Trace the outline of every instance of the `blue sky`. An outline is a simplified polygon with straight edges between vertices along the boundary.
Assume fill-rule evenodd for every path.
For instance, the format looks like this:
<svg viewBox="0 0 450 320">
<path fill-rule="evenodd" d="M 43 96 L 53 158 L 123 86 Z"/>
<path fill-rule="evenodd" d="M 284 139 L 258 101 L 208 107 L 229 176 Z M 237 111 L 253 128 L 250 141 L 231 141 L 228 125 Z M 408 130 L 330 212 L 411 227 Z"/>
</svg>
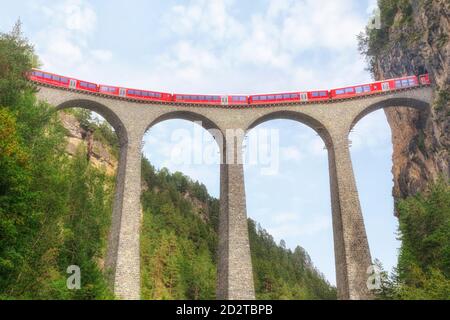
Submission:
<svg viewBox="0 0 450 320">
<path fill-rule="evenodd" d="M 25 34 L 35 46 L 42 62 L 42 69 L 95 82 L 174 92 L 217 93 L 251 93 L 326 88 L 370 81 L 363 58 L 358 55 L 356 36 L 365 27 L 375 0 L 263 0 L 245 1 L 229 0 L 153 1 L 133 0 L 127 1 L 43 0 L 1 1 L 0 31 L 8 31 L 20 16 Z M 259 222 L 278 240 L 284 239 L 291 249 L 300 243 L 310 254 L 313 261 L 331 283 L 335 283 L 334 259 L 327 154 L 322 142 L 310 128 L 292 121 L 277 120 L 262 124 L 254 130 L 275 130 L 279 138 L 279 170 L 272 174 L 264 173 L 261 166 L 245 164 L 245 173 L 248 215 Z M 392 148 L 390 130 L 383 112 L 377 111 L 361 120 L 351 135 L 352 145 L 351 152 L 372 255 L 381 260 L 388 269 L 395 264 L 399 245 L 395 235 L 397 222 L 393 215 L 391 160 Z M 144 153 L 158 167 L 166 166 L 173 171 L 179 170 L 204 183 L 212 195 L 219 195 L 219 169 L 217 164 L 181 164 L 173 161 L 173 151 L 181 145 L 174 133 L 181 129 L 189 135 L 196 131 L 191 123 L 173 120 L 161 123 L 150 130 L 145 137 Z M 203 148 L 215 148 L 206 133 Z M 203 145 L 193 142 L 193 148 L 201 149 Z"/>
</svg>

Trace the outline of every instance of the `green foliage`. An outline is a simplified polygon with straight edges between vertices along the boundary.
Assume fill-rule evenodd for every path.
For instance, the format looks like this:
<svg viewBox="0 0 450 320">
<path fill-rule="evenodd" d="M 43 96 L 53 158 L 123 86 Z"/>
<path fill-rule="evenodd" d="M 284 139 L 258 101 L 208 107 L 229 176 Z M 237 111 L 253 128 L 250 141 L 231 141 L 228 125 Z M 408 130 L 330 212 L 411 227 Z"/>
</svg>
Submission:
<svg viewBox="0 0 450 320">
<path fill-rule="evenodd" d="M 204 186 L 179 173 L 170 174 L 165 168 L 157 172 L 145 158 L 142 164 L 142 177 L 149 189 L 143 193 L 142 199 L 144 214 L 141 249 L 142 291 L 145 299 L 213 299 L 215 295 L 217 257 L 216 259 L 219 201 L 209 196 Z M 257 297 L 261 299 L 336 299 L 336 291 L 313 266 L 307 253 L 299 246 L 293 253 L 285 247 L 284 243 L 277 245 L 266 231 L 256 227 L 253 221 L 249 219 L 249 233 Z"/>
<path fill-rule="evenodd" d="M 114 298 L 106 283 L 101 261 L 104 256 L 106 234 L 109 228 L 113 186 L 113 179 L 90 166 L 82 149 L 71 159 L 66 154 L 65 130 L 60 123 L 53 108 L 36 100 L 33 87 L 26 80 L 26 74 L 37 60 L 30 45 L 21 35 L 19 22 L 11 34 L 0 34 L 0 299 L 108 299 Z M 142 297 L 149 299 L 211 299 L 215 298 L 219 201 L 209 196 L 205 186 L 179 173 L 171 174 L 166 168 L 157 172 L 145 159 L 142 164 L 143 179 L 149 189 L 142 194 L 144 212 L 142 240 Z M 295 299 L 335 298 L 335 291 L 314 268 L 306 253 L 299 247 L 293 253 L 283 245 L 277 246 L 266 232 L 255 228 L 253 221 L 249 221 L 249 227 L 257 286 L 257 294 L 259 298 Z M 94 132 L 95 138 L 111 145 L 113 150 L 117 150 L 117 137 L 108 125 L 94 121 L 89 111 L 72 111 L 85 129 Z M 66 268 L 74 264 L 81 268 L 81 290 L 68 290 L 66 286 Z"/>
<path fill-rule="evenodd" d="M 27 40 L 23 38 L 21 30 L 21 22 L 18 20 L 11 33 L 0 33 L 0 106 L 9 106 L 17 104 L 17 99 L 21 96 L 17 94 L 31 89 L 32 87 L 26 78 L 26 72 L 33 67 L 37 67 L 37 60 L 32 47 Z"/>
<path fill-rule="evenodd" d="M 362 55 L 366 57 L 369 66 L 369 70 L 374 74 L 376 69 L 376 57 L 380 56 L 390 48 L 388 46 L 399 39 L 390 39 L 392 28 L 403 29 L 407 29 L 398 33 L 402 36 L 409 35 L 409 40 L 416 41 L 420 36 L 416 32 L 412 23 L 413 11 L 411 0 L 378 0 L 378 6 L 380 10 L 381 28 L 371 28 L 367 27 L 365 31 L 358 35 L 359 50 Z"/>
<path fill-rule="evenodd" d="M 37 102 L 33 89 L 23 77 L 35 61 L 31 46 L 21 37 L 19 25 L 9 34 L 0 34 L 0 100 L 3 105 L 0 109 L 0 299 L 98 299 L 112 297 L 97 262 L 103 252 L 105 233 L 108 227 L 111 200 L 110 191 L 112 184 L 103 174 L 90 167 L 86 162 L 86 156 L 81 152 L 71 161 L 65 154 L 65 133 L 53 109 L 46 104 Z M 66 268 L 72 264 L 80 266 L 82 274 L 82 291 L 69 291 L 66 286 Z"/>
<path fill-rule="evenodd" d="M 254 274 L 255 288 L 258 299 L 273 300 L 282 300 L 286 299 L 293 300 L 307 300 L 324 299 L 329 300 L 336 299 L 337 294 L 336 289 L 327 282 L 324 277 L 313 265 L 309 256 L 304 249 L 299 246 L 293 251 L 286 249 L 284 241 L 277 245 L 273 239 L 273 237 L 253 221 L 249 218 L 249 234 Z"/>
<path fill-rule="evenodd" d="M 142 194 L 144 213 L 143 226 L 141 236 L 141 245 L 142 293 L 144 299 L 213 299 L 215 295 L 216 269 L 215 260 L 215 252 L 217 244 L 217 237 L 212 224 L 204 223 L 203 219 L 218 215 L 218 206 L 210 205 L 208 209 L 209 215 L 201 217 L 203 211 L 193 205 L 194 196 L 198 183 L 194 183 L 187 177 L 180 173 L 170 174 L 165 168 L 157 173 L 145 158 L 142 164 L 143 179 L 150 188 Z M 184 196 L 190 194 L 190 200 Z"/>
<path fill-rule="evenodd" d="M 450 299 L 450 185 L 445 180 L 441 180 L 431 186 L 427 192 L 415 196 L 399 202 L 398 206 L 400 238 L 402 242 L 399 258 L 398 267 L 384 286 L 381 297 L 387 299 Z"/>
<path fill-rule="evenodd" d="M 450 277 L 450 186 L 446 183 L 441 181 L 431 187 L 429 191 L 424 194 L 420 194 L 416 196 L 400 202 L 398 208 L 400 223 L 400 231 L 402 243 L 402 248 L 399 260 L 399 274 L 401 278 L 406 278 L 409 266 L 414 264 L 424 271 L 428 268 L 432 268 L 440 270 L 446 277 Z"/>
</svg>

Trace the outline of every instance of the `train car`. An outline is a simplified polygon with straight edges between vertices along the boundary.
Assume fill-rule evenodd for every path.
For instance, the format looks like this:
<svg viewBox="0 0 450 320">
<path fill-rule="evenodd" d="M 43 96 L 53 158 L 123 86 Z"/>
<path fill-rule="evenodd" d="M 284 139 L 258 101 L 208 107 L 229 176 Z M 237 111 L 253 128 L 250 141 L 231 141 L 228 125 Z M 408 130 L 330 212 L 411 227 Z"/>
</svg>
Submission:
<svg viewBox="0 0 450 320">
<path fill-rule="evenodd" d="M 310 91 L 306 93 L 308 101 L 320 101 L 329 100 L 330 98 L 330 92 L 327 90 L 320 90 L 318 91 Z"/>
<path fill-rule="evenodd" d="M 84 91 L 94 92 L 98 92 L 99 90 L 99 88 L 97 84 L 85 81 L 79 80 L 75 80 L 71 79 L 71 81 L 76 81 L 76 89 Z M 73 86 L 72 84 L 71 88 Z"/>
<path fill-rule="evenodd" d="M 431 83 L 430 79 L 428 74 L 423 74 L 425 75 L 420 75 L 419 78 L 419 83 L 422 85 L 430 85 Z"/>
<path fill-rule="evenodd" d="M 342 88 L 334 89 L 330 91 L 330 95 L 332 99 L 341 99 L 370 94 L 375 94 L 373 93 L 395 90 L 417 86 L 419 84 L 417 76 L 409 76 L 407 77 L 398 78 L 394 79 L 390 79 L 362 85 L 351 86 Z"/>
<path fill-rule="evenodd" d="M 248 105 L 249 103 L 249 97 L 244 95 L 230 95 L 228 96 L 223 96 L 222 98 L 224 106 L 225 105 Z"/>
<path fill-rule="evenodd" d="M 38 70 L 34 69 L 28 74 L 28 78 L 33 81 L 61 87 L 70 88 L 72 83 L 72 88 L 76 85 L 74 80 L 67 77 L 60 76 L 52 73 L 45 72 Z"/>
<path fill-rule="evenodd" d="M 83 81 L 78 80 L 71 78 L 51 73 L 45 72 L 38 70 L 32 70 L 29 75 L 29 79 L 42 83 L 44 83 L 56 86 L 61 87 L 86 91 L 94 92 L 98 92 L 98 85 L 94 83 Z"/>
<path fill-rule="evenodd" d="M 126 97 L 138 100 L 142 100 L 157 101 L 171 102 L 172 100 L 172 95 L 169 93 L 158 92 L 152 91 L 133 89 L 125 89 L 125 93 Z"/>
<path fill-rule="evenodd" d="M 415 76 L 407 76 L 409 77 L 405 77 L 387 80 L 389 84 L 391 90 L 397 90 L 412 87 L 418 86 L 419 85 L 418 78 Z"/>
<path fill-rule="evenodd" d="M 109 95 L 116 96 L 120 96 L 124 97 L 126 92 L 125 93 L 125 89 L 113 86 L 99 84 L 99 93 Z"/>
<path fill-rule="evenodd" d="M 173 102 L 191 103 L 200 104 L 225 105 L 248 105 L 248 97 L 243 95 L 211 95 L 183 94 L 179 94 L 175 93 L 173 96 Z"/>
<path fill-rule="evenodd" d="M 289 93 L 284 93 L 266 94 L 262 94 L 252 95 L 248 97 L 248 103 L 251 105 L 265 104 L 282 103 L 297 102 L 301 100 L 301 94 L 298 92 L 293 92 Z M 302 96 L 305 97 L 307 96 Z"/>
<path fill-rule="evenodd" d="M 380 82 L 376 82 L 378 83 L 374 83 L 352 86 L 346 87 L 330 90 L 330 95 L 331 99 L 339 99 L 350 98 L 356 96 L 371 94 L 380 91 L 386 90 L 390 90 L 389 83 L 384 84 Z"/>
</svg>

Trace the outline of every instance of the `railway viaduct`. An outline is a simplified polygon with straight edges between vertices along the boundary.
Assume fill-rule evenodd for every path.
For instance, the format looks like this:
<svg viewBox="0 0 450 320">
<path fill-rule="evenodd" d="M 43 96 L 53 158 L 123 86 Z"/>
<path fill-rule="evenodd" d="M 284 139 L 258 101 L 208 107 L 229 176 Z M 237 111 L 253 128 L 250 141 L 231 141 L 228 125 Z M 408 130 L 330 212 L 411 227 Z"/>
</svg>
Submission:
<svg viewBox="0 0 450 320">
<path fill-rule="evenodd" d="M 160 122 L 171 119 L 182 119 L 200 122 L 205 129 L 221 134 L 224 139 L 218 139 L 222 160 L 220 167 L 220 203 L 217 299 L 255 299 L 248 233 L 243 166 L 241 162 L 244 134 L 231 135 L 227 132 L 246 132 L 263 122 L 275 119 L 288 119 L 298 121 L 312 128 L 324 141 L 328 151 L 337 288 L 339 299 L 371 299 L 371 294 L 367 288 L 367 269 L 372 262 L 351 161 L 348 136 L 350 131 L 361 118 L 378 109 L 392 107 L 412 107 L 429 113 L 432 91 L 431 87 L 421 87 L 358 98 L 320 103 L 297 103 L 238 107 L 234 106 L 212 106 L 188 104 L 167 104 L 136 101 L 39 85 L 37 97 L 60 109 L 77 107 L 91 110 L 103 116 L 114 128 L 120 140 L 120 155 L 112 220 L 106 264 L 112 273 L 112 282 L 115 294 L 119 299 L 140 299 L 140 273 L 141 179 L 141 152 L 143 137 L 148 129 Z"/>
</svg>

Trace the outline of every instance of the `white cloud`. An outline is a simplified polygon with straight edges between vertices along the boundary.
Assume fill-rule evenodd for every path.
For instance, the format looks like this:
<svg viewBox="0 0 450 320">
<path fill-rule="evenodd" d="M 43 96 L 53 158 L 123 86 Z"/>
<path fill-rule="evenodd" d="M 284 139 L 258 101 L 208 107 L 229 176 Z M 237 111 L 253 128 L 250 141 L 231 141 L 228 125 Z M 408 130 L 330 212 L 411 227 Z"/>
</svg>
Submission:
<svg viewBox="0 0 450 320">
<path fill-rule="evenodd" d="M 71 30 L 83 33 L 89 33 L 93 31 L 95 27 L 97 21 L 97 17 L 94 11 L 85 1 L 81 0 L 68 0 L 60 6 L 60 10 L 64 13 L 64 18 L 66 23 L 66 27 Z"/>
<path fill-rule="evenodd" d="M 37 51 L 42 61 L 45 68 L 51 71 L 79 77 L 86 77 L 86 80 L 92 80 L 92 73 L 96 68 L 99 63 L 107 63 L 111 61 L 114 55 L 111 51 L 93 47 L 92 40 L 96 37 L 97 16 L 93 6 L 88 2 L 84 0 L 66 0 L 61 2 L 55 2 L 51 4 L 34 8 L 40 11 L 48 22 L 45 28 L 41 29 L 37 34 Z"/>
</svg>

